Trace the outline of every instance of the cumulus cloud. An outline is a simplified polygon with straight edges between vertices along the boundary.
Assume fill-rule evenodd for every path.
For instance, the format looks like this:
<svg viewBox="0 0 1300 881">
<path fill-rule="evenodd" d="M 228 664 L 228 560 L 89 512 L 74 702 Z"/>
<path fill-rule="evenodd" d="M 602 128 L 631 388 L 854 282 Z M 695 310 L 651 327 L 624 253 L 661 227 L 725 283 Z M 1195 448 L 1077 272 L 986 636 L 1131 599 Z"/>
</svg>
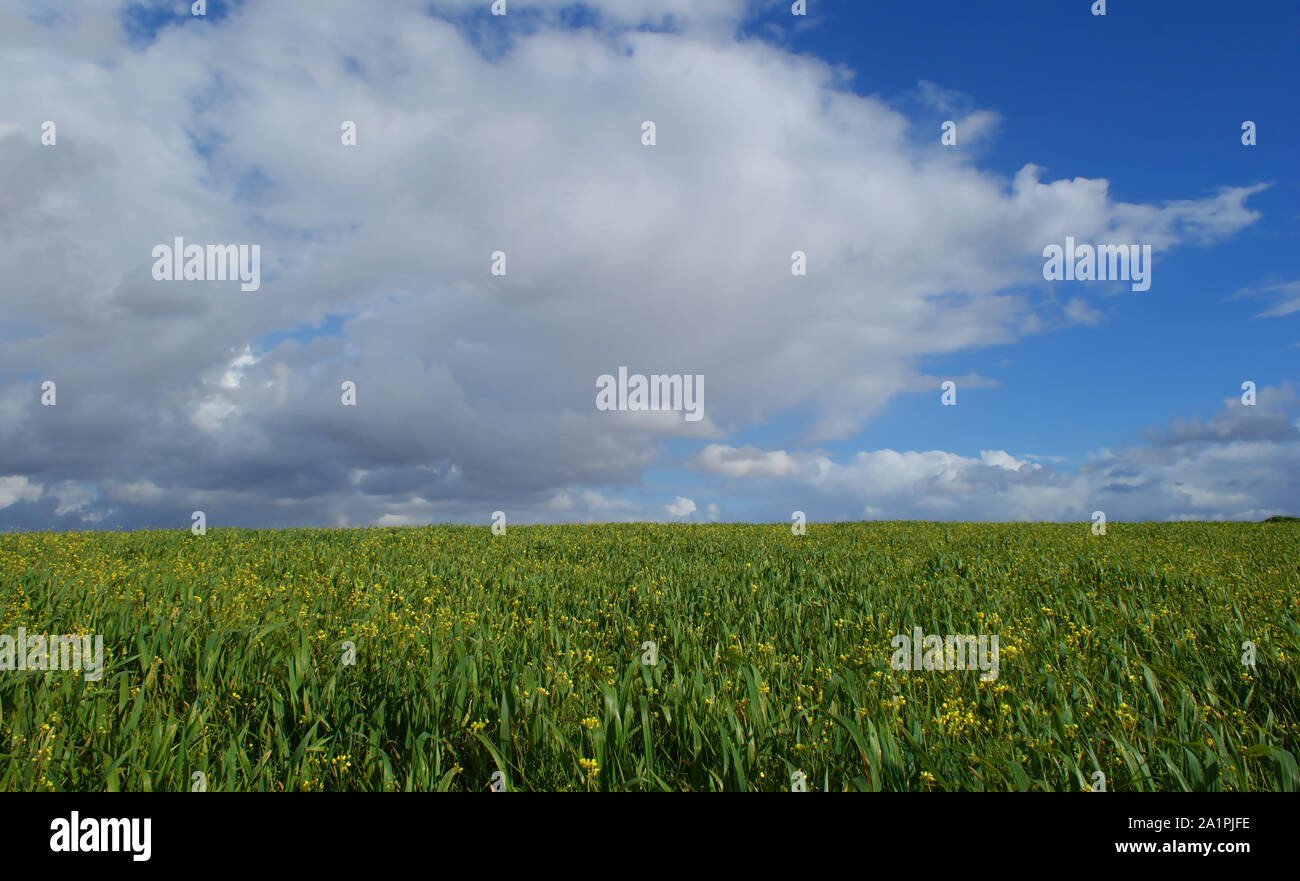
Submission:
<svg viewBox="0 0 1300 881">
<path fill-rule="evenodd" d="M 0 477 L 0 510 L 21 501 L 35 501 L 42 497 L 43 487 L 38 484 L 32 484 L 25 476 L 12 476 L 8 477 Z"/>
<path fill-rule="evenodd" d="M 65 481 L 49 489 L 49 494 L 57 499 L 58 503 L 54 511 L 55 516 L 59 517 L 69 513 L 81 511 L 96 498 L 96 493 L 91 487 L 72 481 Z"/>
<path fill-rule="evenodd" d="M 470 0 L 398 0 L 377 15 L 350 4 L 245 3 L 207 21 L 183 15 L 185 4 L 7 2 L 0 34 L 0 77 L 7 86 L 0 127 L 0 269 L 7 281 L 0 353 L 0 467 L 6 526 L 50 526 L 56 511 L 115 515 L 124 525 L 184 525 L 196 507 L 223 524 L 270 525 L 476 520 L 499 508 L 542 519 L 648 517 L 662 504 L 622 499 L 674 439 L 715 439 L 792 411 L 806 412 L 809 444 L 852 438 L 893 397 L 924 384 L 923 358 L 1013 341 L 1053 320 L 1030 292 L 1041 280 L 1041 248 L 1068 235 L 1152 243 L 1157 251 L 1226 237 L 1254 221 L 1249 186 L 1159 205 L 1117 202 L 1104 179 L 1047 180 L 1031 159 L 1008 181 L 964 158 L 914 146 L 906 116 L 880 99 L 848 92 L 844 71 L 736 32 L 754 6 L 738 0 L 601 0 L 593 27 L 562 27 L 562 0 L 516 5 L 505 19 L 486 19 Z M 1045 473 L 932 453 L 882 454 L 847 466 L 850 480 L 901 468 L 933 503 L 1001 481 L 1049 490 Z M 676 414 L 598 413 L 594 379 L 618 368 L 707 376 L 706 420 L 688 425 Z M 154 282 L 151 249 L 179 235 L 191 243 L 260 243 L 263 286 L 252 294 L 229 282 Z M 737 479 L 823 478 L 823 460 L 716 446 L 699 454 L 701 468 Z M 163 4 L 183 14 L 152 37 L 129 23 Z M 59 382 L 59 406 L 42 409 L 28 377 L 34 370 Z M 994 114 L 961 105 L 969 135 L 993 136 Z M 42 498 L 41 485 L 95 486 L 98 497 Z M 809 277 L 790 275 L 792 251 L 808 252 Z M 57 121 L 57 147 L 39 144 L 40 123 Z M 341 382 L 356 382 L 357 407 L 340 405 Z M 339 143 L 343 120 L 357 123 L 357 147 Z M 490 275 L 490 254 L 507 253 L 507 276 Z M 641 146 L 644 120 L 657 123 L 657 146 Z M 1074 321 L 1095 314 L 1080 302 Z"/>
<path fill-rule="evenodd" d="M 804 466 L 784 450 L 764 451 L 752 446 L 737 448 L 717 443 L 708 445 L 695 457 L 694 464 L 706 472 L 735 478 L 754 477 L 784 477 L 794 474 Z"/>
<path fill-rule="evenodd" d="M 1170 446 L 1238 441 L 1294 441 L 1297 437 L 1297 431 L 1288 412 L 1297 406 L 1298 400 L 1295 388 L 1287 382 L 1277 387 L 1266 387 L 1257 390 L 1255 405 L 1246 405 L 1237 397 L 1225 399 L 1224 408 L 1207 421 L 1191 419 L 1175 419 L 1163 430 L 1149 428 L 1143 431 L 1143 438 L 1153 445 Z"/>
<path fill-rule="evenodd" d="M 1142 442 L 1115 449 L 1101 449 L 1074 470 L 1058 469 L 1061 457 L 1014 455 L 1002 450 L 984 450 L 976 458 L 943 451 L 861 451 L 841 462 L 819 452 L 768 451 L 714 445 L 694 463 L 702 471 L 722 479 L 717 491 L 726 493 L 735 477 L 767 478 L 814 519 L 859 519 L 1086 520 L 1094 510 L 1103 509 L 1111 520 L 1190 519 L 1254 519 L 1292 512 L 1300 495 L 1300 428 L 1296 428 L 1297 395 L 1289 385 L 1260 388 L 1256 406 L 1244 407 L 1235 398 L 1205 423 L 1175 419 L 1163 431 L 1145 431 Z M 748 466 L 770 461 L 789 463 L 779 471 L 762 474 Z M 787 515 L 773 508 L 763 512 L 763 519 L 780 519 Z M 752 483 L 735 491 L 754 493 Z"/>
<path fill-rule="evenodd" d="M 696 511 L 696 505 L 694 501 L 688 498 L 677 496 L 672 503 L 665 505 L 665 509 L 671 517 L 684 518 Z"/>
</svg>

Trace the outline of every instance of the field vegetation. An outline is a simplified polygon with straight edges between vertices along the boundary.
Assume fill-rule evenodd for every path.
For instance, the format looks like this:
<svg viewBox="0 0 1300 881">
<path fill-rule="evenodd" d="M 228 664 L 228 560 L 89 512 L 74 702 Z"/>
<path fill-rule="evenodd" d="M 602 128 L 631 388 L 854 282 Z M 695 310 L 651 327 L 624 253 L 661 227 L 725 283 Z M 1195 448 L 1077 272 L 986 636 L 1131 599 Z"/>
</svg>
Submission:
<svg viewBox="0 0 1300 881">
<path fill-rule="evenodd" d="M 502 537 L 483 527 L 257 531 L 238 529 L 0 535 L 0 633 L 103 634 L 106 669 L 96 682 L 73 671 L 0 670 L 0 790 L 190 790 L 200 778 L 208 790 L 487 790 L 494 784 L 512 790 L 785 790 L 800 777 L 816 790 L 1088 790 L 1103 772 L 1107 790 L 1296 790 L 1300 713 L 1300 524 L 1109 524 L 1103 537 L 1081 524 L 812 523 L 801 537 L 787 525 L 619 525 L 510 527 Z M 979 670 L 894 670 L 890 640 L 918 626 L 928 634 L 997 634 L 1000 650 L 998 678 L 982 682 Z M 1255 646 L 1255 666 L 1242 663 L 1246 641 Z"/>
</svg>

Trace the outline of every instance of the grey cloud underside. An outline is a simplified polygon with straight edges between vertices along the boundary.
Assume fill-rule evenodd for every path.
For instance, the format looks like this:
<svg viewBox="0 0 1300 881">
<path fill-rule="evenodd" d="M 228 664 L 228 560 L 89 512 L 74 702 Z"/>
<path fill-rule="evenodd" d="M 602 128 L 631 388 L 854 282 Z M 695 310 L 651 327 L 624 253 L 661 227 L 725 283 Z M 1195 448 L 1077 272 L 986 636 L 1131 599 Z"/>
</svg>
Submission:
<svg viewBox="0 0 1300 881">
<path fill-rule="evenodd" d="M 816 60 L 732 35 L 746 4 L 672 2 L 676 34 L 622 30 L 664 10 L 664 3 L 598 3 L 601 27 L 576 32 L 551 27 L 562 2 L 541 2 L 541 18 L 490 61 L 462 29 L 413 2 L 392 3 L 382 18 L 328 2 L 304 17 L 293 4 L 247 3 L 222 21 L 164 28 L 151 46 L 129 49 L 116 4 L 66 5 L 34 22 L 32 3 L 1 4 L 0 71 L 10 99 L 0 119 L 0 274 L 5 280 L 0 356 L 0 476 L 24 476 L 41 496 L 0 506 L 0 527 L 183 525 L 197 508 L 218 522 L 269 525 L 475 520 L 507 507 L 515 521 L 662 517 L 664 499 L 630 502 L 611 495 L 638 484 L 673 437 L 708 443 L 795 409 L 813 414 L 803 433 L 809 445 L 851 437 L 892 397 L 931 385 L 917 365 L 924 356 L 1016 340 L 1028 331 L 1075 320 L 1041 290 L 1041 245 L 1066 236 L 1150 242 L 1159 250 L 1226 237 L 1253 221 L 1247 186 L 1161 206 L 1115 203 L 1102 180 L 1043 181 L 1030 162 L 1014 180 L 999 180 L 960 156 L 914 146 L 907 119 L 878 100 L 845 92 L 842 75 Z M 1060 474 L 979 466 L 949 478 L 923 474 L 890 512 L 982 517 L 978 499 L 1011 484 L 1041 516 L 1073 516 L 1079 508 Z M 594 379 L 618 369 L 706 376 L 705 420 L 596 412 Z M 192 243 L 260 243 L 263 283 L 255 294 L 227 282 L 154 282 L 151 249 L 179 235 Z M 267 336 L 320 322 L 344 314 L 342 336 L 259 346 Z M 97 487 L 98 497 L 57 516 L 53 488 L 71 481 Z M 1290 451 L 1286 423 L 1275 416 L 1241 431 Z M 58 406 L 38 406 L 42 379 L 58 381 Z M 791 251 L 808 251 L 810 277 L 791 277 Z M 341 121 L 358 123 L 358 147 L 340 145 Z M 844 516 L 861 516 L 866 490 L 838 505 Z M 58 122 L 57 147 L 39 145 L 43 120 Z M 508 276 L 489 275 L 489 254 L 507 252 Z M 1233 441 L 1213 425 L 1169 431 Z M 340 406 L 342 381 L 356 382 L 358 407 Z M 641 146 L 641 122 L 657 122 L 658 146 Z M 459 15 L 472 7 L 460 1 L 432 6 Z"/>
</svg>

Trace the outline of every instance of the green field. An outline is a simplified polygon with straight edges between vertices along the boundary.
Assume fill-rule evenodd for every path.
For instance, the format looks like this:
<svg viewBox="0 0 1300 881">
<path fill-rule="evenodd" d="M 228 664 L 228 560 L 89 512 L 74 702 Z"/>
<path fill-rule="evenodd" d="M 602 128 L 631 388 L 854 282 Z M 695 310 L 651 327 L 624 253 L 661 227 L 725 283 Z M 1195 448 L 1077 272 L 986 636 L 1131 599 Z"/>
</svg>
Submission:
<svg viewBox="0 0 1300 881">
<path fill-rule="evenodd" d="M 800 774 L 809 790 L 1086 790 L 1103 771 L 1107 790 L 1296 790 L 1300 718 L 1300 524 L 1109 524 L 1105 536 L 1092 535 L 1089 524 L 812 523 L 796 537 L 788 525 L 624 525 L 513 527 L 495 537 L 486 526 L 327 530 L 16 534 L 0 536 L 0 633 L 103 634 L 106 669 L 96 682 L 74 671 L 0 670 L 0 790 L 190 790 L 200 772 L 209 790 L 488 790 L 493 783 L 517 790 L 788 790 Z M 893 670 L 891 639 L 918 626 L 927 634 L 996 634 L 1001 650 L 997 679 L 981 682 L 979 670 Z M 1242 664 L 1245 641 L 1256 645 L 1256 666 Z M 656 664 L 642 663 L 645 642 L 655 642 Z M 344 664 L 345 641 L 355 644 L 355 663 Z"/>
</svg>

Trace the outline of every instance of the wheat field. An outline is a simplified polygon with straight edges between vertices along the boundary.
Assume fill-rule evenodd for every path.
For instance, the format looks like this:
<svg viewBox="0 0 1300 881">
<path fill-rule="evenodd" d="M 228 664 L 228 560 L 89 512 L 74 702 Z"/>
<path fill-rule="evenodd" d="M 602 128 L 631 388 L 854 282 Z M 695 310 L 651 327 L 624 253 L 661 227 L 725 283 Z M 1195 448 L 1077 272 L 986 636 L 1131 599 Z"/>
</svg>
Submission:
<svg viewBox="0 0 1300 881">
<path fill-rule="evenodd" d="M 1100 537 L 1083 524 L 812 523 L 801 537 L 787 524 L 512 526 L 500 537 L 485 527 L 168 531 L 0 535 L 0 633 L 103 634 L 104 675 L 93 681 L 71 670 L 0 670 L 0 790 L 672 790 L 1199 790 L 1296 790 L 1300 712 L 1300 523 L 1111 524 Z M 895 670 L 891 639 L 914 631 L 996 635 L 1001 652 L 995 680 L 975 670 Z M 1254 666 L 1242 662 L 1247 641 L 1256 649 Z"/>
</svg>

